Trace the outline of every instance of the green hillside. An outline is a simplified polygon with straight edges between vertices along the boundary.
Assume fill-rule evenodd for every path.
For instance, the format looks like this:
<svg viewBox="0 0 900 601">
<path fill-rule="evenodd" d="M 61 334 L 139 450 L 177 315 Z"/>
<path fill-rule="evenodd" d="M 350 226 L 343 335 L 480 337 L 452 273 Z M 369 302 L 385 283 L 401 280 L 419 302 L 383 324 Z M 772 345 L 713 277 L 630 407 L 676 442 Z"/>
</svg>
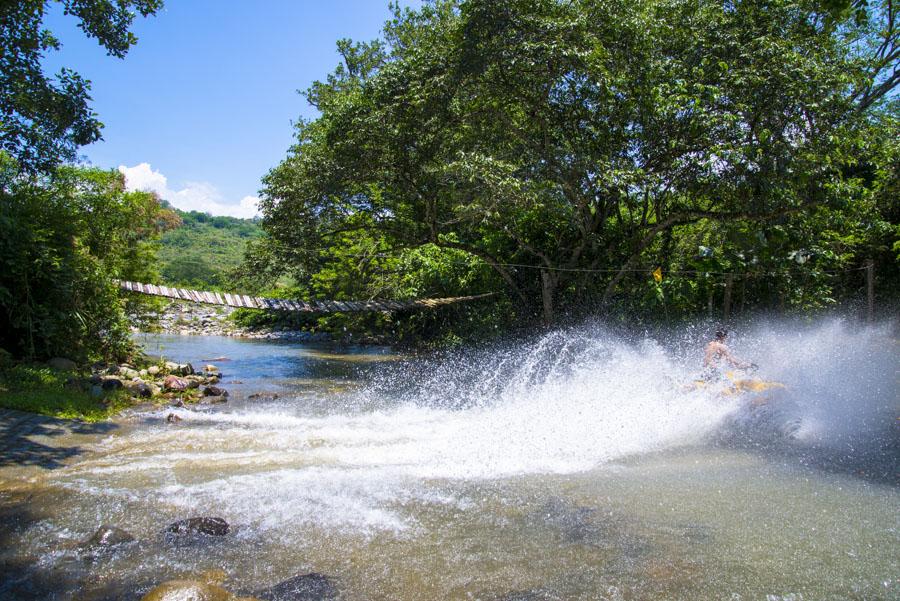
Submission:
<svg viewBox="0 0 900 601">
<path fill-rule="evenodd" d="M 215 216 L 195 211 L 185 212 L 177 211 L 183 222 L 180 226 L 165 233 L 160 240 L 160 248 L 158 252 L 159 268 L 164 283 L 169 284 L 205 288 L 225 285 L 228 272 L 240 264 L 247 242 L 263 233 L 257 221 L 224 216 Z"/>
</svg>

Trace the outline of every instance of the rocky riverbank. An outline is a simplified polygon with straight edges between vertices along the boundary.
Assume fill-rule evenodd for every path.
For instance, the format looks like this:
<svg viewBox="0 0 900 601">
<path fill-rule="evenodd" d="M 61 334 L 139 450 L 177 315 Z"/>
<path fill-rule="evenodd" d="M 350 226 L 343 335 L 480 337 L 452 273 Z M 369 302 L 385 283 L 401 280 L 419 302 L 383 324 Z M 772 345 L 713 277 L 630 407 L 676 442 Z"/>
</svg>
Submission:
<svg viewBox="0 0 900 601">
<path fill-rule="evenodd" d="M 187 402 L 221 403 L 227 400 L 228 392 L 217 386 L 221 377 L 217 366 L 210 364 L 206 365 L 200 370 L 196 370 L 190 363 L 182 364 L 166 361 L 162 361 L 139 369 L 129 364 L 94 364 L 91 368 L 91 375 L 87 377 L 71 377 L 68 382 L 69 387 L 78 388 L 99 399 L 111 393 L 122 391 L 126 392 L 136 401 L 150 401 L 169 400 L 180 406 Z M 73 371 L 76 367 L 67 359 L 58 358 L 49 360 L 48 365 L 55 369 Z"/>
<path fill-rule="evenodd" d="M 152 324 L 153 331 L 179 335 L 200 335 L 229 336 L 252 339 L 285 340 L 304 342 L 323 342 L 331 340 L 331 336 L 325 333 L 319 333 L 286 329 L 277 327 L 270 329 L 253 330 L 239 326 L 230 318 L 235 308 L 224 306 L 213 306 L 176 302 L 168 303 L 162 312 L 149 314 L 146 323 Z M 143 323 L 133 323 L 134 331 L 143 331 L 147 326 Z"/>
</svg>

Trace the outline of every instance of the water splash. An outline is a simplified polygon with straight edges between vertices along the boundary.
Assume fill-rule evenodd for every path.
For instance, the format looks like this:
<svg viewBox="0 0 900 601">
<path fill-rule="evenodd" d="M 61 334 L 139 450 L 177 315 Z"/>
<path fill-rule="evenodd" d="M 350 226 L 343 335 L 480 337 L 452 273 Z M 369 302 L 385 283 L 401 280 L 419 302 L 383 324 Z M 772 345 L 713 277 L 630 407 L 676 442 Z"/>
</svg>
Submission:
<svg viewBox="0 0 900 601">
<path fill-rule="evenodd" d="M 309 415 L 290 398 L 237 410 L 208 412 L 178 411 L 184 420 L 178 427 L 138 427 L 124 436 L 111 436 L 95 449 L 96 455 L 60 472 L 56 478 L 84 492 L 124 497 L 147 496 L 182 511 L 206 508 L 265 529 L 282 527 L 286 521 L 356 529 L 403 530 L 411 525 L 401 508 L 411 499 L 424 504 L 465 504 L 467 500 L 452 492 L 456 481 L 480 482 L 545 474 L 567 474 L 594 469 L 630 456 L 660 452 L 707 441 L 749 409 L 746 397 L 720 395 L 716 388 L 694 389 L 690 385 L 699 372 L 705 331 L 699 328 L 672 334 L 663 342 L 649 338 L 627 339 L 597 326 L 551 332 L 531 342 L 386 367 L 360 391 L 335 395 L 329 415 Z M 737 333 L 732 342 L 735 352 L 762 365 L 757 377 L 783 382 L 786 387 L 773 402 L 800 422 L 800 443 L 856 437 L 893 422 L 897 409 L 897 346 L 888 328 L 855 329 L 838 320 L 811 326 L 771 322 Z"/>
</svg>

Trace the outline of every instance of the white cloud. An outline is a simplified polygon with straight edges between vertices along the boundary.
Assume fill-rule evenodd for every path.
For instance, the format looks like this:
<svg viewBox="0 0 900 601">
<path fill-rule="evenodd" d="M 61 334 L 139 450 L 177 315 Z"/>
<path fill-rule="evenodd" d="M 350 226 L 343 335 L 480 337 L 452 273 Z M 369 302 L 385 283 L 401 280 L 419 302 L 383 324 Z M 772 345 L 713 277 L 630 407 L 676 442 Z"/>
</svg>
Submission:
<svg viewBox="0 0 900 601">
<path fill-rule="evenodd" d="M 125 175 L 127 190 L 143 190 L 155 192 L 162 198 L 180 210 L 205 212 L 215 215 L 225 215 L 244 218 L 251 218 L 258 215 L 257 204 L 260 198 L 253 196 L 245 196 L 236 203 L 226 201 L 215 186 L 207 182 L 186 182 L 185 186 L 178 190 L 170 189 L 165 175 L 153 169 L 149 163 L 144 162 L 132 167 L 119 166 L 118 170 Z"/>
</svg>

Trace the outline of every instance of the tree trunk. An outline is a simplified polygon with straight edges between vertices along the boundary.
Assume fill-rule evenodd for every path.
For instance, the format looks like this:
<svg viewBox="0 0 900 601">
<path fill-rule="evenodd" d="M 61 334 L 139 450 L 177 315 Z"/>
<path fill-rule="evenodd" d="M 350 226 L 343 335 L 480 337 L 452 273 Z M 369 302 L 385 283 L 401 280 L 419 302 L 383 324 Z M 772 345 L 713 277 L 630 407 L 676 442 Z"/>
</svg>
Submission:
<svg viewBox="0 0 900 601">
<path fill-rule="evenodd" d="M 729 273 L 726 277 L 725 289 L 723 303 L 723 320 L 727 323 L 730 317 L 731 310 L 732 294 L 734 279 L 733 273 Z"/>
<path fill-rule="evenodd" d="M 543 322 L 545 326 L 549 326 L 553 324 L 554 320 L 554 308 L 553 304 L 555 291 L 556 286 L 558 282 L 558 276 L 556 277 L 547 270 L 541 270 L 541 283 L 543 314 Z"/>
</svg>

